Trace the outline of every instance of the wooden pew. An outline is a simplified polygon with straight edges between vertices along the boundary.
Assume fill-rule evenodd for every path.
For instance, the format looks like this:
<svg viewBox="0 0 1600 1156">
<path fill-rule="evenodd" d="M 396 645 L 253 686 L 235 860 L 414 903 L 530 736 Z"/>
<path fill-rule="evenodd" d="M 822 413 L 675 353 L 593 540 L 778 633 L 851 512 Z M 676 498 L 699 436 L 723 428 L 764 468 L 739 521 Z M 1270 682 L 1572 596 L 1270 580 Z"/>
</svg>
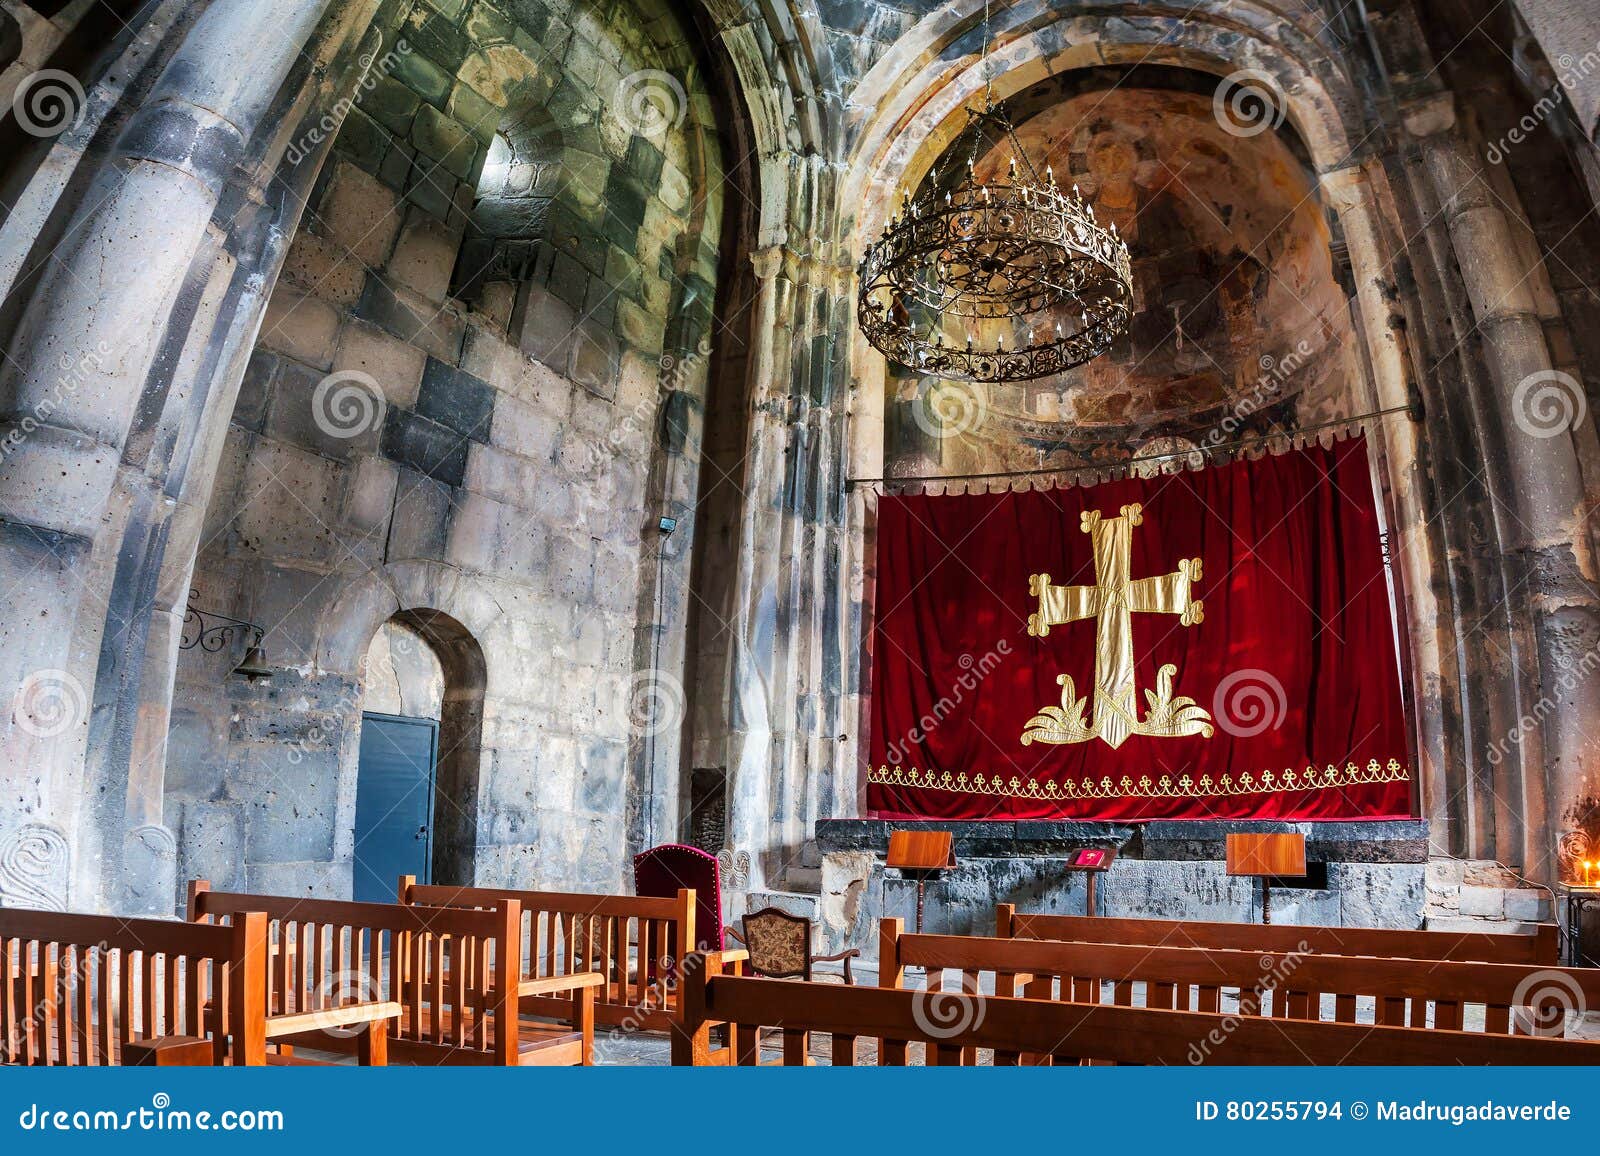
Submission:
<svg viewBox="0 0 1600 1156">
<path fill-rule="evenodd" d="M 1328 955 L 1299 951 L 1255 951 L 905 934 L 900 919 L 883 919 L 880 925 L 880 986 L 903 987 L 906 968 L 923 968 L 930 993 L 952 988 L 947 972 L 959 973 L 954 991 L 986 991 L 1083 1004 L 1111 1004 L 1267 1018 L 1463 1030 L 1466 1009 L 1482 1010 L 1484 1033 L 1561 1035 L 1565 1009 L 1600 1009 L 1600 970 L 1536 967 L 1531 965 Z"/>
<path fill-rule="evenodd" d="M 1035 998 L 944 993 L 936 1010 L 929 992 L 728 976 L 711 960 L 686 968 L 683 1017 L 673 1036 L 673 1064 L 697 1066 L 710 1063 L 710 1026 L 720 1021 L 734 1025 L 736 1062 L 744 1066 L 758 1062 L 757 1032 L 765 1027 L 781 1031 L 781 1064 L 803 1064 L 814 1033 L 828 1033 L 835 1066 L 859 1063 L 861 1037 L 880 1039 L 878 1063 L 899 1066 L 908 1062 L 910 1045 L 920 1043 L 944 1065 L 978 1063 L 991 1050 L 995 1065 L 1016 1065 L 1033 1056 L 1055 1063 L 1090 1061 L 1126 1064 L 1378 1064 L 1600 1064 L 1600 1043 L 1544 1037 L 1228 1016 L 1216 1013 L 1066 1003 Z M 1206 1048 L 1214 1038 L 1225 1043 Z"/>
<path fill-rule="evenodd" d="M 401 876 L 398 891 L 399 903 L 483 909 L 514 900 L 521 906 L 521 1008 L 524 1013 L 563 1018 L 574 1014 L 573 999 L 592 997 L 594 1023 L 630 1031 L 667 1029 L 676 1017 L 678 977 L 685 945 L 695 945 L 695 891 L 681 888 L 674 898 L 547 892 L 417 884 L 414 876 Z M 588 973 L 596 973 L 595 988 L 575 991 L 570 999 L 563 996 L 562 978 Z"/>
<path fill-rule="evenodd" d="M 266 915 L 242 912 L 231 927 L 202 927 L 168 920 L 138 919 L 0 908 L 0 1063 L 36 1065 L 135 1065 L 166 1066 L 226 1063 L 257 1066 L 266 1063 L 264 981 L 267 964 Z M 227 1008 L 220 1021 L 208 1027 L 203 1010 L 220 998 Z"/>
<path fill-rule="evenodd" d="M 1259 951 L 1288 952 L 1448 960 L 1552 966 L 1558 962 L 1559 942 L 1555 925 L 1540 925 L 1532 935 L 1249 924 L 1201 921 L 1020 914 L 1010 903 L 996 906 L 996 937 L 1027 939 Z"/>
<path fill-rule="evenodd" d="M 229 920 L 248 910 L 266 912 L 270 960 L 264 979 L 268 1037 L 281 1046 L 355 1053 L 367 1063 L 538 1065 L 588 1064 L 592 1053 L 592 1000 L 579 999 L 576 1025 L 523 1022 L 515 1001 L 521 969 L 520 907 L 513 899 L 486 909 L 393 905 L 216 892 L 203 880 L 190 884 L 190 920 Z M 563 990 L 592 991 L 597 975 L 562 976 Z"/>
</svg>

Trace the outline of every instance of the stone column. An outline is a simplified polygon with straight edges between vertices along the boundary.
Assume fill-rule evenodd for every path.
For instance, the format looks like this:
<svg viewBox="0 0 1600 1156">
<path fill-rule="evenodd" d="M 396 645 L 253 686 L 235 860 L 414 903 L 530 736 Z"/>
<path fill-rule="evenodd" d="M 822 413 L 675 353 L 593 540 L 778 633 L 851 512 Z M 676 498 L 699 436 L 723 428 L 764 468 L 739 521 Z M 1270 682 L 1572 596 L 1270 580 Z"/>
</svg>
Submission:
<svg viewBox="0 0 1600 1156">
<path fill-rule="evenodd" d="M 1434 558 L 1426 536 L 1427 512 L 1417 436 L 1418 427 L 1399 415 L 1376 423 L 1373 436 L 1386 451 L 1397 524 L 1391 528 L 1391 555 L 1398 570 L 1399 594 L 1407 603 L 1411 667 L 1401 675 L 1411 680 L 1417 704 L 1418 789 L 1421 793 L 1422 814 L 1442 827 L 1450 802 L 1443 762 L 1442 720 L 1439 707 L 1439 679 L 1443 664 L 1436 627 L 1439 612 L 1433 589 Z M 1356 304 L 1379 409 L 1409 404 L 1409 377 L 1397 325 L 1404 322 L 1390 303 L 1390 273 L 1370 176 L 1361 167 L 1352 167 L 1323 175 L 1322 186 L 1338 216 L 1346 237 L 1356 289 Z"/>
<path fill-rule="evenodd" d="M 769 836 L 776 731 L 770 711 L 774 703 L 772 680 L 777 628 L 777 557 L 768 533 L 777 526 L 782 494 L 787 374 L 776 373 L 781 306 L 790 295 L 780 275 L 785 251 L 781 243 L 750 254 L 759 285 L 753 329 L 756 343 L 751 370 L 748 434 L 750 453 L 739 526 L 737 568 L 729 626 L 728 839 L 732 848 L 751 852 L 750 890 L 763 886 L 766 864 L 763 859 Z"/>
<path fill-rule="evenodd" d="M 175 319 L 189 315 L 207 278 L 193 276 L 197 257 L 220 240 L 212 221 L 222 190 L 331 0 L 286 0 L 274 6 L 270 31 L 262 30 L 260 5 L 249 0 L 214 0 L 196 22 L 117 141 L 43 273 L 15 333 L 0 379 L 0 580 L 12 594 L 12 611 L 0 626 L 0 685 L 13 693 L 13 708 L 0 728 L 1 833 L 24 821 L 50 822 L 73 832 L 74 879 L 88 889 L 101 853 L 95 824 L 80 821 L 82 766 L 102 632 L 125 629 L 143 607 L 118 605 L 112 583 L 128 511 L 116 494 L 124 444 L 141 404 L 161 404 L 173 373 Z M 119 824 L 125 801 L 120 795 L 88 804 L 116 809 Z M 102 897 L 90 894 L 75 905 L 97 906 Z"/>
<path fill-rule="evenodd" d="M 1534 716 L 1522 723 L 1543 733 L 1543 784 L 1528 784 L 1527 799 L 1544 799 L 1542 815 L 1529 806 L 1528 875 L 1553 882 L 1561 867 L 1558 856 L 1585 858 L 1600 848 L 1600 807 L 1596 784 L 1600 758 L 1600 606 L 1593 584 L 1594 566 L 1585 512 L 1586 500 L 1571 430 L 1575 401 L 1553 366 L 1511 227 L 1473 152 L 1459 136 L 1452 99 L 1441 95 L 1412 105 L 1405 113 L 1406 129 L 1418 140 L 1425 168 L 1436 190 L 1474 316 L 1492 386 L 1491 406 L 1499 427 L 1487 443 L 1501 550 L 1513 558 L 1524 585 L 1516 595 L 1531 603 L 1540 690 Z"/>
</svg>

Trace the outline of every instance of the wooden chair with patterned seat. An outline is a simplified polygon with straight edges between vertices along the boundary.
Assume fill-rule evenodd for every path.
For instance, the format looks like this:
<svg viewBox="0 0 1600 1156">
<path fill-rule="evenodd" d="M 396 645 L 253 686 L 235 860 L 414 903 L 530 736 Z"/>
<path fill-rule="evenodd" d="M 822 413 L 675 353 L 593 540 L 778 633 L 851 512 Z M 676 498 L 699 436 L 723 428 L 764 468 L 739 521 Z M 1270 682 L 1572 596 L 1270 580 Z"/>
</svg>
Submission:
<svg viewBox="0 0 1600 1156">
<path fill-rule="evenodd" d="M 743 944 L 749 956 L 745 966 L 757 975 L 768 978 L 790 978 L 813 979 L 813 964 L 820 962 L 842 962 L 844 984 L 854 985 L 850 960 L 861 956 L 858 948 L 830 955 L 816 954 L 811 951 L 813 924 L 810 919 L 770 906 L 743 917 L 741 930 L 730 927 L 726 930 Z"/>
</svg>

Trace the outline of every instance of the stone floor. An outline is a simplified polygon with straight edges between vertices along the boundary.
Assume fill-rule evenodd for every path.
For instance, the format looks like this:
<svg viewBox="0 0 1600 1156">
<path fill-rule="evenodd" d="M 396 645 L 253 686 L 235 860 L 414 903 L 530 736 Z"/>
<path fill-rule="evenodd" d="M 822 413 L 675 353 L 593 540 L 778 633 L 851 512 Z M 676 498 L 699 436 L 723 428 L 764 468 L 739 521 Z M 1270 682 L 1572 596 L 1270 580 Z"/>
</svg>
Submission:
<svg viewBox="0 0 1600 1156">
<path fill-rule="evenodd" d="M 597 1034 L 595 1045 L 595 1066 L 670 1066 L 670 1043 L 666 1034 L 650 1033 L 636 1033 L 631 1035 L 608 1035 L 603 1039 Z M 809 1056 L 814 1066 L 832 1066 L 830 1036 L 816 1033 L 812 1038 Z M 876 1041 L 860 1040 L 857 1047 L 857 1064 L 867 1066 L 876 1065 Z M 769 1045 L 764 1039 L 762 1050 L 763 1061 L 778 1062 L 782 1054 L 781 1047 L 776 1046 L 776 1032 L 763 1032 L 763 1036 L 771 1036 L 775 1043 Z M 911 1066 L 921 1066 L 921 1058 L 914 1051 L 910 1057 Z"/>
<path fill-rule="evenodd" d="M 608 1034 L 604 1035 L 597 1034 L 595 1041 L 595 1066 L 670 1066 L 670 1046 L 668 1036 L 660 1033 Z"/>
</svg>

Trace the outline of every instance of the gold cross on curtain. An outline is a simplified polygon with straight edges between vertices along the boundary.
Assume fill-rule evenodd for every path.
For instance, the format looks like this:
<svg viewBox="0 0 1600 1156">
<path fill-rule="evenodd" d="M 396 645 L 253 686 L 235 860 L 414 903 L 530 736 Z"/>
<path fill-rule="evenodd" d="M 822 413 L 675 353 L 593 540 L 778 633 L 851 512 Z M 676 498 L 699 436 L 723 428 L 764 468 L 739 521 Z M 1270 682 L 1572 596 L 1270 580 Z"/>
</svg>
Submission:
<svg viewBox="0 0 1600 1156">
<path fill-rule="evenodd" d="M 1145 692 L 1150 710 L 1142 720 L 1138 716 L 1132 628 L 1134 612 L 1176 615 L 1185 627 L 1203 621 L 1202 600 L 1192 597 L 1192 586 L 1201 578 L 1200 558 L 1181 559 L 1174 573 L 1136 579 L 1131 577 L 1132 530 L 1143 523 L 1141 504 L 1123 505 L 1118 517 L 1106 518 L 1097 510 L 1081 514 L 1081 529 L 1090 534 L 1096 585 L 1052 586 L 1047 572 L 1030 576 L 1030 594 L 1038 598 L 1038 610 L 1028 617 L 1028 634 L 1045 638 L 1052 627 L 1090 618 L 1097 619 L 1092 722 L 1085 721 L 1085 700 L 1076 697 L 1072 676 L 1063 673 L 1056 678 L 1063 689 L 1061 707 L 1045 707 L 1027 723 L 1020 740 L 1026 745 L 1036 741 L 1054 744 L 1084 742 L 1097 737 L 1115 749 L 1133 734 L 1161 737 L 1212 736 L 1211 715 L 1188 697 L 1173 698 L 1174 664 L 1160 666 L 1155 690 Z"/>
</svg>

